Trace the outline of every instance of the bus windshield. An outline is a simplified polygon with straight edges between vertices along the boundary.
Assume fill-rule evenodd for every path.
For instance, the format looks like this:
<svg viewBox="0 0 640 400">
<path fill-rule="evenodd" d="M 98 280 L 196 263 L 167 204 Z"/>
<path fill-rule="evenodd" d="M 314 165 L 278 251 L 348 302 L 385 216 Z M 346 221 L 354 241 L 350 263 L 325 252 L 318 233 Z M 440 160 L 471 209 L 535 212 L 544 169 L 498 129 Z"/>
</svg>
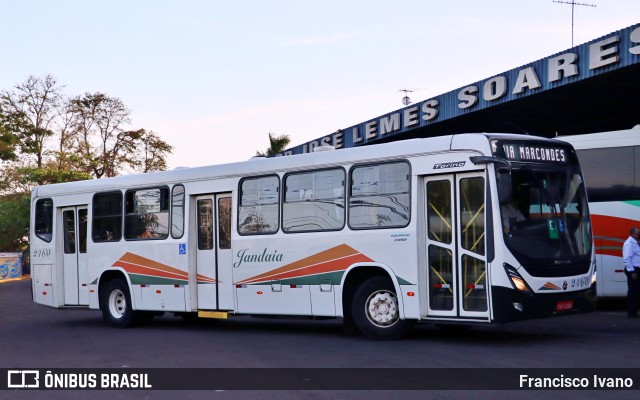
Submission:
<svg viewBox="0 0 640 400">
<path fill-rule="evenodd" d="M 515 166 L 510 171 L 498 170 L 497 177 L 501 209 L 502 228 L 506 245 L 524 266 L 535 264 L 557 265 L 581 263 L 589 260 L 592 243 L 588 206 L 582 177 L 576 166 L 568 166 L 551 168 L 526 164 Z"/>
</svg>

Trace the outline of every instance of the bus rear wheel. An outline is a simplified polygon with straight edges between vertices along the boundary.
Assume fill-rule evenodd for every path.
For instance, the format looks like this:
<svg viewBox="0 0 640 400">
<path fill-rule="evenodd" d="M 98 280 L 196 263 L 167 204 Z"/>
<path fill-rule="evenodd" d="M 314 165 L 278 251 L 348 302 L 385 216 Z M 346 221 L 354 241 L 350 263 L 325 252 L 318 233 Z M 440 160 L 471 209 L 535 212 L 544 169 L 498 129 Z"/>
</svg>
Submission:
<svg viewBox="0 0 640 400">
<path fill-rule="evenodd" d="M 376 276 L 366 280 L 356 289 L 351 306 L 351 311 L 354 324 L 357 330 L 365 336 L 374 339 L 397 339 L 407 334 L 415 322 L 414 320 L 400 319 L 399 306 L 399 302 L 392 284 L 386 277 L 380 276 Z"/>
<path fill-rule="evenodd" d="M 100 304 L 104 320 L 109 324 L 116 327 L 127 327 L 133 325 L 135 321 L 135 314 L 132 308 L 131 297 L 126 282 L 121 279 L 114 279 L 107 283 L 104 289 L 101 293 L 101 299 Z"/>
</svg>

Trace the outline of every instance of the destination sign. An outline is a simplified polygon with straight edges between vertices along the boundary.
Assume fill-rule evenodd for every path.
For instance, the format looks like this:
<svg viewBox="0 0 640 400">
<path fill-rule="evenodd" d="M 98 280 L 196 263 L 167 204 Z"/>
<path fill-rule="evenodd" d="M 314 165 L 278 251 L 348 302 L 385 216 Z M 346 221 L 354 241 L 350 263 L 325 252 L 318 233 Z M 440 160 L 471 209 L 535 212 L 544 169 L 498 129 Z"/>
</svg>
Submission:
<svg viewBox="0 0 640 400">
<path fill-rule="evenodd" d="M 495 148 L 494 155 L 504 158 L 510 161 L 523 162 L 536 162 L 567 164 L 570 160 L 567 148 L 554 146 L 536 144 L 531 142 L 517 143 L 501 142 Z"/>
</svg>

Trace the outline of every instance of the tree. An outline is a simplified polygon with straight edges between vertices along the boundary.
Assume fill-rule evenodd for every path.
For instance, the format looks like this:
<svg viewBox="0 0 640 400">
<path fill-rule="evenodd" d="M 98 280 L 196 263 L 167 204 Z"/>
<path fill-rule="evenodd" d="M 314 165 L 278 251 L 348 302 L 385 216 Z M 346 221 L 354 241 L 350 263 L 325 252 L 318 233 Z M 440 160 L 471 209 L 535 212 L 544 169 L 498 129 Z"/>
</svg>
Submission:
<svg viewBox="0 0 640 400">
<path fill-rule="evenodd" d="M 47 159 L 47 143 L 59 129 L 59 117 L 65 114 L 65 105 L 60 87 L 52 76 L 48 75 L 44 77 L 29 76 L 24 83 L 16 85 L 13 89 L 0 91 L 0 159 L 4 161 L 0 174 L 0 251 L 23 251 L 27 249 L 29 232 L 30 192 L 33 187 L 41 184 L 63 182 L 90 178 L 85 174 L 79 174 L 73 170 L 60 170 Z"/>
<path fill-rule="evenodd" d="M 19 139 L 21 154 L 35 157 L 36 167 L 41 168 L 44 161 L 46 141 L 53 136 L 57 118 L 64 103 L 60 87 L 54 77 L 50 75 L 42 77 L 29 76 L 26 81 L 15 86 L 13 90 L 0 92 L 0 106 L 4 115 L 9 116 L 14 121 L 13 130 Z"/>
<path fill-rule="evenodd" d="M 71 100 L 66 98 L 64 105 L 60 106 L 58 130 L 57 133 L 58 137 L 57 148 L 51 150 L 50 153 L 54 158 L 58 170 L 72 170 L 77 169 L 77 166 L 82 164 L 80 161 L 80 156 L 74 148 L 74 144 L 76 139 L 72 124 L 73 124 L 74 116 L 71 106 Z"/>
<path fill-rule="evenodd" d="M 84 164 L 81 168 L 90 173 L 97 178 L 116 176 L 134 149 L 124 143 L 131 143 L 130 137 L 125 133 L 124 126 L 130 123 L 129 111 L 121 100 L 117 98 L 113 98 L 101 93 L 85 93 L 85 95 L 76 97 L 71 102 L 71 110 L 74 115 L 73 127 L 77 135 L 77 149 L 82 158 Z"/>
<path fill-rule="evenodd" d="M 17 85 L 11 90 L 0 91 L 0 124 L 8 134 L 9 140 L 0 140 L 0 159 L 13 162 L 3 166 L 0 176 L 0 188 L 5 193 L 16 193 L 29 192 L 33 186 L 38 185 L 90 178 L 90 176 L 77 172 L 76 165 L 77 155 L 69 147 L 71 141 L 69 104 L 62 93 L 62 88 L 52 75 L 41 77 L 29 76 L 24 82 Z M 58 141 L 57 145 L 49 146 L 48 142 L 57 137 Z"/>
<path fill-rule="evenodd" d="M 140 135 L 140 147 L 138 145 L 136 159 L 138 160 L 137 165 L 139 171 L 146 173 L 166 170 L 167 166 L 166 160 L 166 156 L 172 152 L 173 147 L 161 140 L 159 136 L 152 131 L 147 131 L 142 129 L 138 131 Z"/>
<path fill-rule="evenodd" d="M 129 168 L 134 172 L 149 172 L 163 170 L 167 167 L 166 158 L 173 148 L 153 132 L 143 129 L 129 130 L 130 112 L 121 100 L 102 93 L 86 94 L 72 98 L 63 95 L 62 88 L 50 74 L 43 77 L 31 76 L 10 90 L 0 90 L 0 251 L 24 250 L 28 236 L 29 222 L 30 192 L 34 186 L 40 185 L 115 176 Z"/>
<path fill-rule="evenodd" d="M 17 159 L 16 150 L 17 152 L 18 136 L 14 132 L 14 123 L 10 115 L 4 114 L 0 108 L 0 161 L 12 161 Z"/>
<path fill-rule="evenodd" d="M 29 215 L 30 193 L 19 193 L 8 195 L 0 196 L 0 249 L 3 251 L 15 252 L 24 251 L 27 246 L 29 231 Z"/>
<path fill-rule="evenodd" d="M 269 139 L 270 145 L 268 149 L 264 152 L 256 151 L 256 156 L 267 157 L 274 156 L 279 153 L 286 149 L 290 142 L 290 137 L 285 134 L 279 136 L 275 136 L 269 131 Z"/>
<path fill-rule="evenodd" d="M 112 177 L 124 172 L 127 167 L 136 172 L 148 172 L 166 169 L 166 155 L 171 152 L 172 146 L 162 140 L 155 134 L 142 129 L 134 130 L 124 130 L 130 122 L 130 112 L 120 99 L 101 93 L 86 93 L 71 100 L 71 111 L 74 115 L 72 124 L 75 133 L 77 153 L 81 156 L 80 162 L 84 171 L 97 178 Z"/>
</svg>

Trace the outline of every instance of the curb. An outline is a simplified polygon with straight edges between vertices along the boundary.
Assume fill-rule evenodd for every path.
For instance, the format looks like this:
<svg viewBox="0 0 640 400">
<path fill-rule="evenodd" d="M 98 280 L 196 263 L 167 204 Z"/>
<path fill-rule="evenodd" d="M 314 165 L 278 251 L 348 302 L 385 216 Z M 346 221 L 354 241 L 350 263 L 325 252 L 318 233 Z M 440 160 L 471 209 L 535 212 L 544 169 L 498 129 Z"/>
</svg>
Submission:
<svg viewBox="0 0 640 400">
<path fill-rule="evenodd" d="M 24 275 L 18 278 L 15 278 L 0 280 L 0 284 L 2 284 L 8 282 L 25 280 L 30 279 L 30 275 Z"/>
</svg>

